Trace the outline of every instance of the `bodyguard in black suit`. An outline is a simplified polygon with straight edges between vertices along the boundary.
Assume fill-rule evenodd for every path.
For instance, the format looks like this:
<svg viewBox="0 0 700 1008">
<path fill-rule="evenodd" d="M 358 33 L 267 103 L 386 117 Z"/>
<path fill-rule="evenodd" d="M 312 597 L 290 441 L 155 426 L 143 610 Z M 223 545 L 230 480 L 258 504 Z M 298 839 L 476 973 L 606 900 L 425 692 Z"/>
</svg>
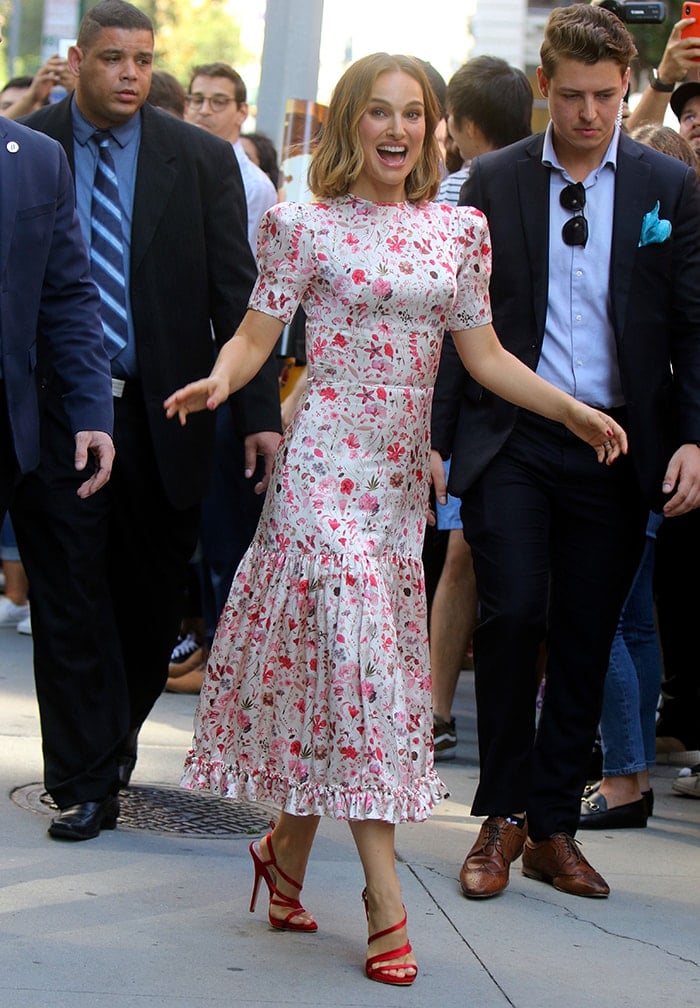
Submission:
<svg viewBox="0 0 700 1008">
<path fill-rule="evenodd" d="M 28 124 L 60 141 L 74 171 L 81 222 L 89 242 L 92 187 L 97 151 L 92 131 L 107 128 L 128 227 L 124 227 L 128 259 L 129 339 L 126 350 L 113 358 L 116 461 L 109 493 L 98 495 L 87 516 L 64 500 L 59 522 L 53 505 L 66 474 L 38 470 L 35 508 L 45 512 L 45 543 L 56 563 L 39 584 L 32 574 L 32 616 L 48 788 L 62 811 L 50 828 L 51 835 L 83 840 L 99 833 L 108 796 L 127 783 L 135 762 L 137 733 L 165 684 L 169 659 L 182 616 L 187 565 L 197 544 L 200 502 L 209 476 L 214 440 L 214 416 L 203 415 L 185 428 L 167 422 L 161 403 L 174 388 L 209 372 L 218 346 L 232 335 L 244 313 L 256 270 L 247 239 L 245 196 L 232 146 L 144 103 L 150 87 L 154 42 L 151 22 L 140 10 L 121 0 L 105 0 L 86 13 L 68 60 L 77 82 L 74 96 L 27 117 Z M 268 472 L 281 429 L 277 372 L 273 360 L 232 402 L 238 431 L 246 440 L 246 468 L 254 471 L 256 455 L 264 455 Z M 99 597 L 87 598 L 78 588 L 86 566 L 99 572 Z M 49 405 L 59 416 L 62 408 L 58 399 Z"/>
<path fill-rule="evenodd" d="M 453 362 L 442 361 L 433 408 L 433 445 L 444 457 L 451 455 L 450 492 L 461 497 L 464 533 L 473 553 L 482 614 L 474 643 L 481 778 L 471 811 L 488 817 L 459 875 L 463 891 L 469 897 L 491 896 L 506 888 L 510 863 L 523 852 L 523 873 L 578 896 L 606 896 L 610 889 L 575 845 L 581 797 L 601 706 L 604 675 L 619 613 L 641 555 L 649 507 L 673 517 L 700 504 L 700 194 L 693 170 L 621 135 L 615 118 L 627 88 L 634 44 L 625 26 L 609 11 L 585 3 L 555 9 L 547 24 L 537 79 L 553 120 L 545 133 L 474 160 L 459 201 L 482 208 L 489 221 L 493 251 L 491 294 L 494 326 L 504 346 L 552 383 L 615 417 L 629 433 L 629 455 L 610 466 L 599 466 L 593 453 L 556 423 L 533 416 L 488 393 Z M 547 651 L 544 706 L 535 732 L 536 661 L 543 640 Z M 437 492 L 445 485 L 436 466 Z"/>
</svg>

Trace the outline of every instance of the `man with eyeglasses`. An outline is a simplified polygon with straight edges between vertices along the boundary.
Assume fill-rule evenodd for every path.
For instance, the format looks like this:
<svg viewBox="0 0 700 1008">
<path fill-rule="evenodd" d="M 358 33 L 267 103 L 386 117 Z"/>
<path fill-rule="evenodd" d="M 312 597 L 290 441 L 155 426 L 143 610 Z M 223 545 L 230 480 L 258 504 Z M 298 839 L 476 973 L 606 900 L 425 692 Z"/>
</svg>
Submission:
<svg viewBox="0 0 700 1008">
<path fill-rule="evenodd" d="M 250 243 L 254 253 L 258 224 L 264 212 L 277 202 L 277 191 L 268 176 L 248 157 L 240 140 L 242 126 L 248 116 L 247 91 L 244 81 L 234 68 L 222 61 L 194 67 L 186 100 L 186 120 L 210 133 L 227 141 L 233 146 L 241 172 L 248 210 L 248 230 Z"/>
<path fill-rule="evenodd" d="M 103 0 L 85 13 L 67 59 L 77 83 L 73 96 L 34 112 L 25 122 L 62 143 L 73 170 L 80 223 L 91 254 L 93 279 L 104 278 L 102 320 L 111 360 L 116 460 L 109 488 L 84 503 L 60 491 L 76 477 L 57 466 L 37 472 L 37 507 L 43 510 L 46 551 L 53 559 L 41 587 L 32 580 L 33 630 L 47 787 L 60 810 L 49 828 L 51 837 L 88 840 L 115 824 L 118 788 L 127 786 L 136 762 L 138 732 L 165 685 L 171 653 L 183 613 L 188 565 L 198 540 L 200 504 L 211 473 L 215 425 L 212 413 L 190 429 L 168 423 L 161 403 L 174 388 L 209 373 L 218 346 L 230 337 L 243 316 L 256 273 L 248 241 L 246 207 L 238 166 L 230 145 L 147 104 L 154 53 L 153 23 L 141 10 L 123 0 Z M 282 430 L 276 367 L 272 358 L 257 378 L 231 400 L 241 438 L 245 437 L 245 466 L 251 476 L 262 454 L 269 468 Z M 60 422 L 64 407 L 58 394 L 46 404 Z M 257 480 L 258 492 L 264 491 L 269 469 Z M 97 584 L 99 591 L 88 594 L 81 586 Z"/>
<path fill-rule="evenodd" d="M 575 839 L 588 767 L 599 718 L 610 649 L 620 612 L 641 557 L 649 508 L 672 519 L 700 505 L 700 247 L 697 241 L 700 193 L 693 169 L 631 140 L 620 130 L 619 117 L 636 48 L 625 24 L 605 8 L 579 3 L 554 10 L 547 22 L 537 77 L 552 120 L 545 132 L 474 160 L 459 201 L 482 208 L 489 221 L 494 260 L 490 288 L 494 325 L 504 345 L 539 374 L 581 400 L 605 409 L 628 430 L 629 454 L 612 465 L 599 465 L 587 446 L 578 446 L 561 425 L 515 408 L 480 388 L 459 366 L 441 367 L 433 407 L 434 475 L 438 496 L 445 491 L 440 457 L 451 456 L 450 491 L 461 497 L 464 534 L 472 549 L 481 611 L 474 644 L 480 775 L 471 813 L 487 818 L 459 873 L 463 893 L 470 898 L 491 897 L 508 886 L 510 864 L 522 855 L 522 873 L 572 895 L 605 898 L 610 886 L 584 857 Z M 536 725 L 537 659 L 543 640 L 547 653 L 543 705 Z"/>
</svg>

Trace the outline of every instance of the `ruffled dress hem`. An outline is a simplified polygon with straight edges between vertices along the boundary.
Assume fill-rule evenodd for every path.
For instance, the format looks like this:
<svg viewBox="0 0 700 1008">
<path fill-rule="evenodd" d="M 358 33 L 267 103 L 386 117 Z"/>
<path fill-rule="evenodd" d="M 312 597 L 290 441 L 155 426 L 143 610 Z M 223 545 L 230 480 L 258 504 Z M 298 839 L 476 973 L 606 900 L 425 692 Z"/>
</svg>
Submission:
<svg viewBox="0 0 700 1008">
<path fill-rule="evenodd" d="M 222 762 L 213 762 L 190 751 L 180 785 L 187 790 L 204 790 L 220 797 L 251 802 L 271 802 L 290 814 L 300 816 L 323 816 L 338 820 L 379 820 L 395 824 L 403 822 L 421 822 L 426 820 L 437 803 L 448 794 L 443 783 L 434 771 L 412 782 L 412 786 L 393 789 L 325 785 L 312 782 L 295 783 L 286 778 L 274 777 L 263 771 L 251 773 L 237 771 L 235 767 Z"/>
</svg>

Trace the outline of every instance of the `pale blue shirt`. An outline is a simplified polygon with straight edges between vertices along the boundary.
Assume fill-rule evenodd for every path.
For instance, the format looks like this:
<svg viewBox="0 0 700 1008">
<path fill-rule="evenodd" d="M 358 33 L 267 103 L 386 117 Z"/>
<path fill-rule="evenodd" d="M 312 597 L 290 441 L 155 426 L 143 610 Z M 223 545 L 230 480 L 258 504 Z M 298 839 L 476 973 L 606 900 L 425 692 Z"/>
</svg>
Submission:
<svg viewBox="0 0 700 1008">
<path fill-rule="evenodd" d="M 624 401 L 617 358 L 617 351 L 610 315 L 610 267 L 616 162 L 619 134 L 617 126 L 601 164 L 583 180 L 586 202 L 583 212 L 588 222 L 588 240 L 585 247 L 566 245 L 562 237 L 562 226 L 574 215 L 560 205 L 560 194 L 563 188 L 574 181 L 560 164 L 554 149 L 551 122 L 545 133 L 542 163 L 550 169 L 549 230 L 549 277 L 547 313 L 543 345 L 536 373 L 582 402 L 605 409 L 621 405 Z"/>
<path fill-rule="evenodd" d="M 110 128 L 113 138 L 109 145 L 118 179 L 123 214 L 122 227 L 125 275 L 127 279 L 126 290 L 128 338 L 127 345 L 111 362 L 113 376 L 121 378 L 137 377 L 138 371 L 133 320 L 130 297 L 130 254 L 133 207 L 137 162 L 141 136 L 141 115 L 136 114 L 124 124 Z M 98 154 L 97 144 L 90 139 L 97 128 L 80 113 L 73 98 L 71 107 L 74 141 L 74 153 L 77 209 L 85 244 L 90 250 L 91 240 L 91 213 L 92 193 Z"/>
<path fill-rule="evenodd" d="M 242 144 L 239 140 L 232 145 L 239 164 L 247 205 L 248 229 L 248 238 L 254 257 L 257 251 L 257 233 L 261 218 L 266 211 L 278 202 L 277 190 L 268 175 L 248 157 Z"/>
</svg>

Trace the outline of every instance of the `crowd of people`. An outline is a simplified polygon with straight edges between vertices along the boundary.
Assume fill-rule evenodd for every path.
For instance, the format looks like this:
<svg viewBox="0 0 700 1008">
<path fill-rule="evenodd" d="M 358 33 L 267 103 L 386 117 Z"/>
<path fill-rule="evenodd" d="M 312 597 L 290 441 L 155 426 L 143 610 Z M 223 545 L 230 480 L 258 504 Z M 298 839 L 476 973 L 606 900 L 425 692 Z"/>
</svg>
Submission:
<svg viewBox="0 0 700 1008">
<path fill-rule="evenodd" d="M 507 888 L 511 864 L 522 856 L 522 874 L 573 896 L 606 898 L 610 886 L 579 850 L 577 829 L 644 826 L 654 809 L 649 770 L 661 759 L 687 768 L 673 788 L 700 796 L 700 706 L 688 594 L 677 581 L 678 556 L 695 557 L 700 497 L 700 120 L 700 82 L 691 78 L 700 38 L 682 39 L 679 21 L 640 103 L 626 116 L 635 40 L 616 14 L 593 3 L 553 9 L 544 30 L 536 83 L 550 111 L 546 131 L 531 134 L 532 88 L 523 72 L 492 56 L 469 60 L 440 91 L 431 65 L 410 55 L 371 54 L 352 63 L 336 84 L 309 169 L 310 203 L 285 202 L 276 152 L 267 137 L 241 132 L 248 113 L 246 85 L 234 68 L 220 61 L 195 66 L 186 85 L 154 66 L 155 42 L 151 18 L 126 0 L 103 0 L 84 14 L 68 57 L 6 87 L 0 184 L 8 276 L 0 296 L 0 516 L 11 516 L 26 597 L 5 592 L 0 620 L 12 628 L 30 614 L 46 788 L 59 809 L 48 831 L 56 840 L 89 840 L 115 825 L 138 758 L 138 734 L 163 688 L 200 694 L 181 785 L 237 800 L 275 802 L 280 812 L 269 834 L 251 843 L 253 911 L 263 881 L 273 929 L 314 933 L 319 924 L 299 900 L 321 815 L 348 822 L 364 875 L 368 979 L 408 987 L 418 976 L 395 861 L 395 826 L 425 820 L 446 792 L 434 763 L 457 752 L 454 689 L 471 641 L 477 707 L 479 780 L 471 811 L 485 820 L 458 873 L 464 897 L 489 899 Z M 283 418 L 277 355 L 281 334 L 301 318 L 305 343 L 305 378 Z M 424 561 L 427 530 L 436 523 L 449 531 L 448 561 L 429 604 Z M 602 778 L 591 781 L 590 758 L 597 735 L 603 743 Z M 679 132 L 659 127 L 670 102 Z M 439 141 L 446 132 L 453 145 L 451 171 Z"/>
</svg>

